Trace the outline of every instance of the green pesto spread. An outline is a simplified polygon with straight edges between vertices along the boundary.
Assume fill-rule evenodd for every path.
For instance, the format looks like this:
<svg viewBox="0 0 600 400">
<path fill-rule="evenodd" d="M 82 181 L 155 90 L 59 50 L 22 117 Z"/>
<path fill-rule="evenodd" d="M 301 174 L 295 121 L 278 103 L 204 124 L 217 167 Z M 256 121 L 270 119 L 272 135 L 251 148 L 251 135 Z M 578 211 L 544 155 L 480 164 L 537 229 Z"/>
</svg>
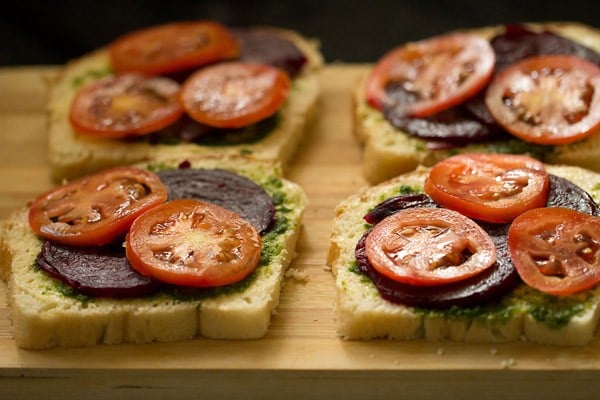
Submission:
<svg viewBox="0 0 600 400">
<path fill-rule="evenodd" d="M 444 151 L 447 157 L 456 155 L 463 152 L 470 152 L 474 151 L 490 153 L 511 154 L 521 154 L 528 155 L 539 160 L 544 161 L 554 152 L 554 147 L 535 144 L 526 142 L 517 138 L 483 143 L 477 143 L 462 147 L 458 147 L 447 150 L 439 150 L 435 152 Z M 422 152 L 427 150 L 427 142 L 423 140 L 415 142 L 415 151 Z"/>
<path fill-rule="evenodd" d="M 93 298 L 80 293 L 76 290 L 67 284 L 57 279 L 51 278 L 42 268 L 41 269 L 35 261 L 31 267 L 35 271 L 40 274 L 44 277 L 42 287 L 40 287 L 40 293 L 45 294 L 57 292 L 66 297 L 70 297 L 74 298 L 83 304 L 84 308 Z"/>
<path fill-rule="evenodd" d="M 513 154 L 526 154 L 539 160 L 543 161 L 547 158 L 548 154 L 552 153 L 554 148 L 553 146 L 546 146 L 529 143 L 515 138 L 515 139 L 493 142 L 488 145 L 489 150 L 496 153 Z"/>
<path fill-rule="evenodd" d="M 571 319 L 580 314 L 593 305 L 594 301 L 592 290 L 569 296 L 555 296 L 541 292 L 525 285 L 522 285 L 514 291 L 514 295 L 522 302 L 527 311 L 536 321 L 541 322 L 551 328 L 559 328 L 568 324 Z"/>
<path fill-rule="evenodd" d="M 101 69 L 87 70 L 84 74 L 74 77 L 71 82 L 73 89 L 77 89 L 87 82 L 91 80 L 97 80 L 106 76 L 113 74 L 112 68 L 108 66 L 105 68 Z"/>
</svg>

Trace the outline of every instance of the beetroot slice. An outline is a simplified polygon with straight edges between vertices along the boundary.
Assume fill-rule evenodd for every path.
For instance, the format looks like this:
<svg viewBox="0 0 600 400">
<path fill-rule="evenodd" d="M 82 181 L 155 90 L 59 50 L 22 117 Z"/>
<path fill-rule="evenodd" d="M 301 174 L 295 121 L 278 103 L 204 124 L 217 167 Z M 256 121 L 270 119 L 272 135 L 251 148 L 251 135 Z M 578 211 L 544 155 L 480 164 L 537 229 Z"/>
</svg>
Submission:
<svg viewBox="0 0 600 400">
<path fill-rule="evenodd" d="M 49 241 L 44 241 L 41 251 L 36 260 L 38 266 L 46 272 L 67 284 L 82 294 L 93 297 L 108 297 L 112 298 L 141 297 L 152 293 L 160 287 L 160 283 L 148 277 L 142 275 L 132 268 L 125 256 L 125 250 L 120 246 L 105 246 L 94 248 L 82 248 L 72 247 L 55 244 Z"/>
<path fill-rule="evenodd" d="M 297 75 L 308 60 L 305 54 L 291 41 L 274 31 L 268 29 L 254 28 L 249 28 L 245 29 L 240 28 L 232 30 L 233 34 L 240 43 L 241 47 L 241 52 L 239 58 L 242 61 L 262 63 L 271 65 L 284 70 L 292 78 Z"/>
<path fill-rule="evenodd" d="M 259 233 L 265 233 L 273 222 L 275 215 L 275 208 L 274 201 L 263 188 L 248 178 L 221 169 L 207 170 L 187 168 L 189 169 L 168 170 L 157 172 L 159 177 L 168 188 L 169 200 L 188 198 L 207 202 L 217 205 L 235 212 L 252 223 Z"/>
<path fill-rule="evenodd" d="M 370 264 L 366 256 L 365 242 L 368 231 L 358 242 L 355 250 L 355 254 L 358 268 L 369 276 L 375 284 L 383 298 L 389 301 L 410 306 L 433 308 L 443 309 L 453 306 L 465 307 L 483 303 L 497 298 L 511 291 L 520 281 L 517 273 L 508 256 L 500 253 L 507 252 L 508 245 L 504 245 L 505 249 L 497 248 L 498 260 L 494 265 L 476 276 L 456 283 L 441 286 L 429 287 L 421 287 L 404 284 L 395 281 L 377 272 Z"/>
<path fill-rule="evenodd" d="M 397 282 L 381 274 L 371 266 L 366 256 L 365 241 L 370 230 L 363 235 L 355 247 L 355 253 L 358 269 L 363 272 L 373 281 L 383 298 L 391 302 L 410 306 L 443 309 L 454 306 L 465 307 L 480 305 L 496 300 L 513 290 L 521 281 L 510 257 L 507 240 L 508 224 L 494 224 L 479 221 L 480 226 L 486 230 L 496 245 L 497 253 L 497 260 L 495 264 L 472 278 L 451 284 L 432 287 L 418 287 Z M 566 207 L 578 211 L 598 216 L 600 209 L 588 193 L 568 180 L 554 175 L 550 175 L 550 191 L 547 207 Z M 363 217 L 368 223 L 375 224 L 390 215 L 402 209 L 417 207 L 436 207 L 435 202 L 424 193 L 398 196 L 385 200 Z"/>
<path fill-rule="evenodd" d="M 565 54 L 578 56 L 598 65 L 600 65 L 600 54 L 592 49 L 572 40 L 549 31 L 533 32 L 521 25 L 517 24 L 506 25 L 504 33 L 496 36 L 490 41 L 496 55 L 496 64 L 495 68 L 496 72 L 501 71 L 511 64 L 531 56 L 558 54 Z"/>
</svg>

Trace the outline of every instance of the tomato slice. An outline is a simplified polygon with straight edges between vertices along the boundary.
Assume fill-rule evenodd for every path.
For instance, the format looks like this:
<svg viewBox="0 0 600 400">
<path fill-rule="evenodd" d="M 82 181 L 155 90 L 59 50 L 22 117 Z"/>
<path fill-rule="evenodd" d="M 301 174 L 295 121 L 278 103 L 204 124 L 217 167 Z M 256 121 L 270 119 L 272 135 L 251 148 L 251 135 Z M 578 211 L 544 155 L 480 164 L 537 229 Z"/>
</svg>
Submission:
<svg viewBox="0 0 600 400">
<path fill-rule="evenodd" d="M 238 42 L 226 27 L 216 22 L 199 20 L 179 22 L 155 26 L 129 33 L 116 40 L 110 45 L 109 50 L 112 68 L 118 72 L 140 72 L 152 75 L 166 74 L 188 69 L 223 60 L 237 57 L 240 51 Z"/>
<path fill-rule="evenodd" d="M 526 284 L 541 291 L 555 295 L 569 295 L 590 289 L 600 283 L 600 218 L 564 208 L 539 208 L 527 212 L 516 218 L 509 228 L 508 243 L 512 260 L 520 276 Z"/>
<path fill-rule="evenodd" d="M 425 181 L 424 191 L 440 205 L 457 211 L 471 218 L 494 223 L 510 222 L 517 216 L 529 209 L 546 206 L 550 188 L 549 177 L 543 163 L 530 157 L 521 155 L 465 153 L 451 157 L 434 165 Z"/>
<path fill-rule="evenodd" d="M 241 62 L 230 62 L 204 68 L 196 72 L 184 82 L 180 96 L 180 102 L 189 115 L 197 121 L 212 126 L 220 128 L 237 128 L 249 125 L 264 119 L 274 114 L 283 104 L 289 95 L 290 85 L 289 77 L 283 72 L 277 68 L 264 64 Z"/>
<path fill-rule="evenodd" d="M 415 208 L 402 210 L 386 218 L 376 225 L 368 235 L 365 244 L 367 258 L 374 268 L 382 274 L 396 281 L 417 286 L 428 286 L 441 285 L 466 279 L 478 274 L 491 266 L 496 260 L 496 248 L 490 236 L 475 222 L 455 211 L 441 208 Z"/>
<path fill-rule="evenodd" d="M 416 42 L 412 42 L 392 50 L 381 58 L 371 72 L 366 85 L 366 97 L 369 104 L 380 110 L 399 101 L 408 117 L 422 117 L 434 114 L 458 104 L 473 96 L 485 86 L 492 76 L 495 60 L 495 53 L 487 40 L 471 34 L 457 33 L 439 36 Z M 403 100 L 393 99 L 386 93 L 386 89 L 390 84 L 397 85 L 407 94 Z"/>
<path fill-rule="evenodd" d="M 600 67 L 579 57 L 570 55 L 546 55 L 529 58 L 514 64 L 504 70 L 492 81 L 486 92 L 485 101 L 491 113 L 497 122 L 513 135 L 527 142 L 548 145 L 566 144 L 580 140 L 600 130 Z"/>
<path fill-rule="evenodd" d="M 69 117 L 72 125 L 78 132 L 96 137 L 107 138 L 121 138 L 144 135 L 158 130 L 175 122 L 183 115 L 183 111 L 178 102 L 177 97 L 181 86 L 173 80 L 163 77 L 148 77 L 137 74 L 124 74 L 116 76 L 108 76 L 86 86 L 77 93 L 71 105 Z"/>
<path fill-rule="evenodd" d="M 257 267 L 262 249 L 261 237 L 252 224 L 235 213 L 224 208 L 212 204 L 189 199 L 182 199 L 168 202 L 147 212 L 134 221 L 126 240 L 126 255 L 132 266 L 141 273 L 167 283 L 185 286 L 202 287 L 220 286 L 236 282 L 247 276 Z"/>
<path fill-rule="evenodd" d="M 145 211 L 162 203 L 167 200 L 167 189 L 154 173 L 134 167 L 118 167 L 78 179 L 40 195 L 31 205 L 29 211 L 29 223 L 33 231 L 41 236 L 58 243 L 77 246 L 90 246 L 107 244 L 126 232 L 135 218 Z"/>
</svg>

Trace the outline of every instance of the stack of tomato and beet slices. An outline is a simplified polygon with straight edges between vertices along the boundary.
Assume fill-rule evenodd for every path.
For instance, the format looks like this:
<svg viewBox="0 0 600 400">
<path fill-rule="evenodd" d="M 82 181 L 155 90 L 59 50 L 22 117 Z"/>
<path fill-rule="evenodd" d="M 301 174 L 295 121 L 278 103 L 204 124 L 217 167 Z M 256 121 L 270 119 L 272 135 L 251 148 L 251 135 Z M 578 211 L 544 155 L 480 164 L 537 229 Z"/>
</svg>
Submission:
<svg viewBox="0 0 600 400">
<path fill-rule="evenodd" d="M 211 21 L 194 21 L 167 24 L 136 31 L 115 40 L 109 47 L 111 67 L 114 73 L 79 89 L 71 105 L 69 117 L 71 124 L 79 133 L 93 137 L 116 139 L 152 137 L 159 142 L 161 135 L 175 136 L 179 140 L 193 141 L 210 134 L 238 130 L 275 116 L 288 97 L 290 90 L 290 81 L 307 61 L 306 56 L 289 40 L 274 30 L 262 29 L 231 29 Z"/>
<path fill-rule="evenodd" d="M 520 25 L 508 25 L 505 30 L 490 41 L 471 33 L 453 33 L 407 44 L 392 50 L 381 58 L 373 69 L 366 84 L 366 99 L 370 105 L 382 111 L 389 122 L 401 131 L 426 140 L 431 148 L 446 148 L 515 137 L 526 142 L 538 145 L 561 145 L 581 140 L 600 130 L 600 54 L 571 40 L 547 31 L 533 32 Z"/>
<path fill-rule="evenodd" d="M 370 277 L 384 298 L 392 302 L 412 306 L 437 309 L 478 306 L 502 298 L 523 282 L 533 288 L 552 295 L 569 295 L 590 289 L 600 283 L 600 209 L 588 193 L 566 179 L 547 173 L 542 163 L 527 156 L 488 154 L 462 154 L 438 163 L 431 169 L 424 186 L 425 193 L 414 193 L 393 197 L 377 205 L 363 218 L 372 226 L 357 243 L 355 253 L 358 268 Z"/>
<path fill-rule="evenodd" d="M 271 229 L 276 213 L 273 200 L 263 188 L 249 179 L 225 170 L 193 169 L 182 163 L 182 168 L 155 173 L 134 167 L 118 167 L 78 179 L 41 195 L 30 205 L 29 222 L 31 229 L 44 240 L 41 251 L 36 261 L 40 268 L 72 287 L 79 293 L 94 297 L 137 297 L 149 294 L 166 285 L 201 288 L 207 288 L 232 284 L 243 279 L 253 272 L 259 264 L 263 244 L 261 235 Z"/>
</svg>

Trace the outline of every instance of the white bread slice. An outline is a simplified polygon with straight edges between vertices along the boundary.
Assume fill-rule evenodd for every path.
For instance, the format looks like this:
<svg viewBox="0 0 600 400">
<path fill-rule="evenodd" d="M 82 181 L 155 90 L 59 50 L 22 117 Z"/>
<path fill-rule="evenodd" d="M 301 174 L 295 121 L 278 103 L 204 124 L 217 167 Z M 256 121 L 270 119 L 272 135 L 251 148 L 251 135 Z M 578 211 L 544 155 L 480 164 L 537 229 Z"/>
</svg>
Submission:
<svg viewBox="0 0 600 400">
<path fill-rule="evenodd" d="M 554 317 L 535 319 L 537 305 L 543 310 L 550 307 L 545 301 L 546 297 L 533 289 L 522 286 L 496 306 L 485 307 L 474 314 L 458 310 L 443 312 L 415 308 L 391 303 L 381 298 L 375 286 L 367 276 L 356 271 L 354 251 L 357 242 L 367 229 L 363 216 L 373 207 L 385 199 L 400 194 L 403 188 L 409 188 L 414 191 L 421 191 L 429 169 L 425 167 L 420 167 L 410 173 L 404 174 L 373 187 L 366 188 L 342 201 L 337 207 L 332 229 L 327 262 L 335 277 L 337 333 L 341 338 L 363 340 L 382 338 L 401 340 L 419 339 L 432 340 L 447 340 L 474 343 L 493 343 L 518 341 L 523 339 L 533 342 L 560 345 L 580 345 L 589 342 L 593 336 L 600 316 L 600 287 L 568 300 L 581 307 L 581 311 L 575 314 L 567 323 L 553 328 Z M 550 173 L 569 179 L 591 194 L 597 203 L 600 198 L 600 174 L 577 167 L 547 165 Z M 577 309 L 564 306 L 568 311 Z"/>
<path fill-rule="evenodd" d="M 273 230 L 263 236 L 263 258 L 254 279 L 249 279 L 235 290 L 212 293 L 203 299 L 179 298 L 167 293 L 161 293 L 146 298 L 130 299 L 95 299 L 69 294 L 63 285 L 34 266 L 35 259 L 40 250 L 41 241 L 33 234 L 28 225 L 26 209 L 20 210 L 0 225 L 1 236 L 0 249 L 0 275 L 8 283 L 8 298 L 16 343 L 22 348 L 39 349 L 58 346 L 69 347 L 101 344 L 167 342 L 202 336 L 220 339 L 249 339 L 263 337 L 267 332 L 271 316 L 278 304 L 280 290 L 286 269 L 295 255 L 295 247 L 301 227 L 301 219 L 308 200 L 299 186 L 282 178 L 281 169 L 270 163 L 236 156 L 212 156 L 204 158 L 190 159 L 193 168 L 219 168 L 233 171 L 249 178 L 263 186 L 270 195 L 282 200 L 277 206 L 276 216 L 279 222 Z M 175 167 L 182 160 L 162 159 L 148 167 L 154 168 Z"/>
<path fill-rule="evenodd" d="M 513 144 L 498 142 L 468 145 L 463 147 L 446 150 L 432 150 L 427 147 L 427 142 L 421 139 L 407 134 L 395 128 L 386 120 L 381 112 L 369 106 L 365 101 L 364 89 L 367 71 L 355 85 L 353 93 L 353 111 L 354 133 L 358 142 L 364 145 L 363 158 L 363 174 L 368 183 L 375 184 L 412 170 L 419 165 L 429 166 L 458 152 L 528 152 L 530 156 L 542 156 L 534 147 L 528 147 L 521 141 L 515 139 Z M 586 139 L 573 144 L 556 146 L 544 152 L 542 160 L 548 163 L 574 165 L 600 172 L 600 134 L 596 134 Z M 545 24 L 526 24 L 533 30 L 547 29 L 578 42 L 600 52 L 600 30 L 589 26 L 573 23 L 549 23 Z M 490 39 L 503 28 L 499 27 L 490 27 L 470 31 Z"/>
<path fill-rule="evenodd" d="M 164 156 L 182 158 L 196 155 L 215 154 L 238 154 L 249 155 L 258 159 L 280 162 L 283 167 L 290 160 L 302 139 L 305 129 L 316 114 L 318 98 L 320 92 L 318 72 L 324 63 L 317 40 L 310 40 L 293 31 L 271 28 L 293 41 L 307 56 L 308 61 L 298 76 L 293 79 L 290 95 L 280 112 L 277 125 L 271 133 L 256 142 L 246 144 L 213 146 L 190 144 L 166 144 L 154 145 L 144 142 L 129 142 L 118 140 L 90 138 L 79 134 L 72 128 L 68 120 L 69 107 L 78 87 L 96 79 L 110 71 L 110 62 L 106 48 L 100 49 L 68 63 L 54 81 L 50 82 L 50 91 L 48 105 L 49 158 L 51 166 L 51 175 L 54 180 L 68 179 L 109 167 L 150 160 Z"/>
</svg>

